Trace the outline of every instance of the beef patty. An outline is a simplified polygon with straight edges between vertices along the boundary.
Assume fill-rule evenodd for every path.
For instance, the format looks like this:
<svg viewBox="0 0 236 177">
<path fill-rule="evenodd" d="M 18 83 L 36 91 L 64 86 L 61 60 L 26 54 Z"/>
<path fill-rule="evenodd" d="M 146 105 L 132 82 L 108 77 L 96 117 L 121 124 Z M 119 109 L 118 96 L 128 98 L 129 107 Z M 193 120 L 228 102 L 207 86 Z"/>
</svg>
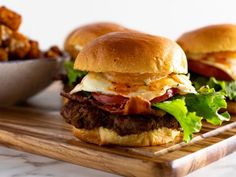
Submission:
<svg viewBox="0 0 236 177">
<path fill-rule="evenodd" d="M 71 124 L 77 128 L 90 130 L 95 128 L 102 127 L 114 130 L 118 135 L 123 136 L 133 134 L 138 134 L 147 131 L 163 127 L 174 129 L 179 129 L 179 124 L 175 118 L 168 114 L 167 114 L 162 117 L 158 117 L 154 115 L 124 115 L 112 114 L 108 112 L 102 110 L 90 103 L 85 101 L 80 102 L 80 101 L 74 99 L 69 101 L 62 109 L 61 114 L 65 119 L 67 123 Z"/>
</svg>

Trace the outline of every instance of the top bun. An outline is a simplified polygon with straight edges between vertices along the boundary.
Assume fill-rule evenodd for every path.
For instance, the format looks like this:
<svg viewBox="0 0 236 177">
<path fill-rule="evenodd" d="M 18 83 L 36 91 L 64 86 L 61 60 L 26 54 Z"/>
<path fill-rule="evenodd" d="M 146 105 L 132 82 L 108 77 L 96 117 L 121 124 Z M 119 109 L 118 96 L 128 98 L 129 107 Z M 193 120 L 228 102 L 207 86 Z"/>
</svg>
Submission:
<svg viewBox="0 0 236 177">
<path fill-rule="evenodd" d="M 186 57 L 183 51 L 177 43 L 166 38 L 162 37 L 154 36 L 141 33 L 127 32 L 114 32 L 100 37 L 94 40 L 87 45 L 79 54 L 76 59 L 74 66 L 75 69 L 94 72 L 107 72 L 130 73 L 153 73 L 165 76 L 171 73 L 187 73 L 187 64 Z"/>
<path fill-rule="evenodd" d="M 99 23 L 93 23 L 76 28 L 76 29 L 69 34 L 65 41 L 64 45 L 65 51 L 67 51 L 73 58 L 77 58 L 76 57 L 81 48 L 85 46 L 88 43 L 98 37 L 111 32 L 122 31 L 128 31 L 129 29 L 114 23 L 108 23 L 103 22 Z"/>
<path fill-rule="evenodd" d="M 177 41 L 178 44 L 183 48 L 186 53 L 209 53 L 213 52 L 230 51 L 236 51 L 236 25 L 230 24 L 222 24 L 220 25 L 214 25 L 208 26 L 191 31 L 183 34 Z"/>
</svg>

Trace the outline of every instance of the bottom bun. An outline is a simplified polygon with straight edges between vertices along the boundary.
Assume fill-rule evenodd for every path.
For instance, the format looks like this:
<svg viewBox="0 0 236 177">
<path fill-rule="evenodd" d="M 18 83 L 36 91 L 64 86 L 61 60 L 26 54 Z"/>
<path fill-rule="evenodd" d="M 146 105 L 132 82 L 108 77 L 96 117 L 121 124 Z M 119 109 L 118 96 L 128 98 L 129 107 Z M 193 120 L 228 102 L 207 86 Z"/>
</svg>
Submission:
<svg viewBox="0 0 236 177">
<path fill-rule="evenodd" d="M 236 102 L 231 101 L 227 101 L 227 108 L 228 112 L 232 114 L 236 114 Z"/>
<path fill-rule="evenodd" d="M 135 134 L 123 136 L 118 135 L 115 131 L 111 130 L 101 127 L 91 130 L 79 129 L 73 127 L 73 131 L 74 135 L 80 139 L 80 140 L 91 143 L 101 145 L 108 145 L 110 144 L 124 146 L 150 146 L 166 144 L 170 142 L 177 141 L 175 142 L 180 141 L 180 131 L 173 129 L 165 128 L 161 128 L 146 132 L 141 133 L 139 134 Z"/>
</svg>

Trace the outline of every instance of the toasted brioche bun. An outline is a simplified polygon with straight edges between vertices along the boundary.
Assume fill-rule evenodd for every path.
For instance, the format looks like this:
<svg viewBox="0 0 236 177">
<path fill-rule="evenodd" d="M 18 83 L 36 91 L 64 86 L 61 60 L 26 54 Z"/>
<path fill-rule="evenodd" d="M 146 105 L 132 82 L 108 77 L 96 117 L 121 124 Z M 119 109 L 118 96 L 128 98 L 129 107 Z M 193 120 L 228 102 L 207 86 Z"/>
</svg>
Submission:
<svg viewBox="0 0 236 177">
<path fill-rule="evenodd" d="M 85 46 L 88 43 L 98 37 L 111 32 L 122 31 L 127 31 L 128 29 L 124 27 L 114 23 L 107 23 L 104 22 L 100 23 L 93 23 L 76 28 L 76 29 L 69 34 L 64 43 L 64 48 L 66 52 L 67 52 L 75 59 L 77 55 L 81 48 Z"/>
<path fill-rule="evenodd" d="M 230 51 L 236 51 L 236 25 L 230 24 L 223 24 L 219 25 L 214 25 L 208 26 L 201 28 L 185 33 L 178 39 L 177 38 L 177 43 L 181 46 L 186 53 L 209 53 L 213 52 Z"/>
<path fill-rule="evenodd" d="M 227 101 L 227 111 L 231 114 L 236 114 L 236 102 L 231 101 Z"/>
<path fill-rule="evenodd" d="M 179 141 L 180 139 L 180 131 L 167 128 L 161 128 L 150 131 L 137 134 L 123 136 L 119 136 L 117 133 L 112 130 L 107 129 L 102 127 L 92 130 L 78 129 L 74 127 L 73 128 L 73 132 L 76 137 L 83 141 L 99 145 L 108 145 L 110 144 L 124 146 L 151 146 L 165 144 L 170 143 L 168 142 Z"/>
<path fill-rule="evenodd" d="M 127 32 L 114 32 L 102 36 L 94 40 L 84 47 L 77 57 L 74 66 L 75 70 L 76 69 L 93 72 L 106 72 L 129 73 L 150 73 L 159 74 L 165 76 L 171 73 L 187 73 L 187 64 L 186 57 L 182 49 L 175 42 L 163 37 L 154 36 L 146 34 L 141 33 Z"/>
</svg>

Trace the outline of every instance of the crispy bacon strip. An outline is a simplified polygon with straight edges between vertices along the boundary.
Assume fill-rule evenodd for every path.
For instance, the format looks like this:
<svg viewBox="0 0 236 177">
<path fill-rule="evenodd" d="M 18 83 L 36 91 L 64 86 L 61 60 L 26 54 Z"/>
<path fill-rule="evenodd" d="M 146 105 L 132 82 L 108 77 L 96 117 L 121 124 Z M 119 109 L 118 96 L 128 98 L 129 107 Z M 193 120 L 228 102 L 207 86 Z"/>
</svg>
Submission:
<svg viewBox="0 0 236 177">
<path fill-rule="evenodd" d="M 136 97 L 128 98 L 122 96 L 116 95 L 106 95 L 98 93 L 92 93 L 90 97 L 88 97 L 80 93 L 74 94 L 72 95 L 68 93 L 61 93 L 61 95 L 71 100 L 80 102 L 81 103 L 88 103 L 88 102 L 93 105 L 100 109 L 113 114 L 120 114 L 124 115 L 135 114 L 160 114 L 158 111 L 158 113 L 154 111 L 151 107 L 151 104 L 154 103 L 160 102 L 166 100 L 179 92 L 179 90 L 175 88 L 173 88 L 168 90 L 165 94 L 150 101 L 145 100 L 140 97 Z"/>
</svg>

